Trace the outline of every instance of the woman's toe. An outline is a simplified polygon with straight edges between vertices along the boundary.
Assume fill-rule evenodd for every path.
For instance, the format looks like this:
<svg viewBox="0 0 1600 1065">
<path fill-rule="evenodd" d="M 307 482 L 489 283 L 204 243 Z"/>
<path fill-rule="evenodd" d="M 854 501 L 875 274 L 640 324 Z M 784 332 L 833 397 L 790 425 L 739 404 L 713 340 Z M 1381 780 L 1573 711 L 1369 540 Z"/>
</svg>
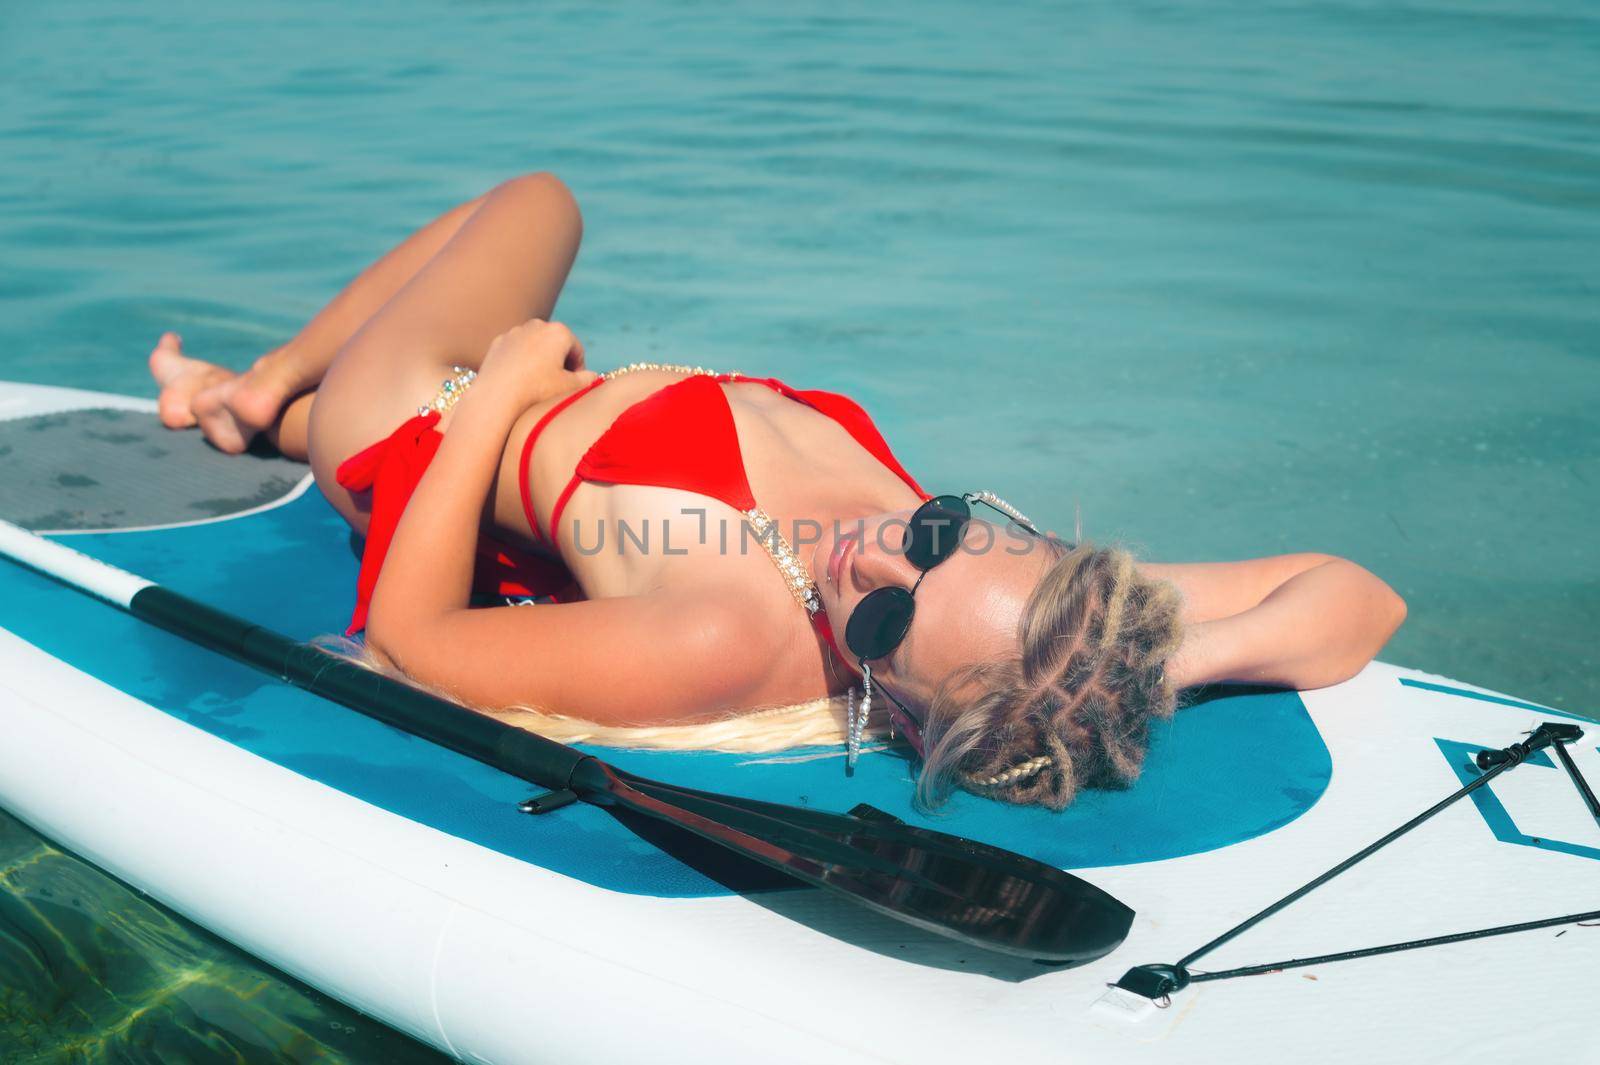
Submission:
<svg viewBox="0 0 1600 1065">
<path fill-rule="evenodd" d="M 169 331 L 162 334 L 157 343 L 148 356 L 148 365 L 152 376 L 158 384 L 164 386 L 174 377 L 181 373 L 190 361 L 182 352 L 181 339 L 177 334 Z"/>
</svg>

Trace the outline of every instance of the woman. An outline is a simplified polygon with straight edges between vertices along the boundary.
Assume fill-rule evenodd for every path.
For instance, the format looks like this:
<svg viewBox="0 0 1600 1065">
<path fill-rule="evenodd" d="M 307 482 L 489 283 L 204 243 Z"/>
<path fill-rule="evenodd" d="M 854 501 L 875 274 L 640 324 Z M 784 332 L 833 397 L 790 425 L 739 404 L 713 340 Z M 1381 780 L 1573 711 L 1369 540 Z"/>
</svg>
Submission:
<svg viewBox="0 0 1600 1065">
<path fill-rule="evenodd" d="M 550 173 L 515 178 L 432 221 L 364 272 L 293 339 L 240 375 L 186 356 L 171 333 L 150 354 L 165 425 L 198 426 L 219 449 L 239 452 L 260 434 L 288 456 L 308 459 L 322 492 L 367 542 L 352 632 L 365 624 L 368 659 L 468 704 L 536 728 L 630 743 L 762 747 L 845 738 L 852 765 L 864 731 L 900 731 L 925 760 L 918 797 L 933 803 L 955 785 L 1011 802 L 1064 807 L 1081 787 L 1126 786 L 1139 774 L 1150 718 L 1171 715 L 1181 689 L 1225 680 L 1312 689 L 1351 677 L 1375 655 L 1405 617 L 1404 602 L 1378 578 L 1347 560 L 1308 552 L 1232 563 L 1136 564 L 1124 551 L 1042 537 L 1014 509 L 985 493 L 932 497 L 900 466 L 863 411 L 845 397 L 679 367 L 638 366 L 602 378 L 585 368 L 581 342 L 549 317 L 581 241 L 581 218 L 571 193 Z M 554 596 L 554 605 L 469 608 L 475 580 L 480 588 Z M 1002 528 L 969 513 L 975 501 L 1011 518 Z"/>
</svg>

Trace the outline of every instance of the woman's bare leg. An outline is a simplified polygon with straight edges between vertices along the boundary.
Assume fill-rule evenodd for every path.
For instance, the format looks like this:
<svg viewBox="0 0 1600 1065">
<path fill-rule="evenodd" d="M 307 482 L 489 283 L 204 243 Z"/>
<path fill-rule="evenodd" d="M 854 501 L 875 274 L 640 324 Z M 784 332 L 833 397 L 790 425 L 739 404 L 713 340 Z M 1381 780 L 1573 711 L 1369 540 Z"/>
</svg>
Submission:
<svg viewBox="0 0 1600 1065">
<path fill-rule="evenodd" d="M 477 209 L 410 280 L 343 344 L 319 385 L 308 419 L 308 452 L 321 491 L 357 529 L 365 527 L 366 505 L 335 483 L 336 467 L 354 452 L 387 435 L 433 395 L 453 364 L 477 367 L 495 336 L 531 318 L 548 318 L 575 259 L 582 234 L 581 218 L 574 196 L 556 176 L 544 172 L 512 179 L 491 190 Z"/>
<path fill-rule="evenodd" d="M 165 333 L 150 356 L 150 369 L 161 388 L 158 406 L 161 421 L 171 429 L 198 426 L 221 451 L 242 452 L 256 434 L 263 434 L 287 456 L 306 459 L 306 430 L 313 392 L 343 344 L 424 266 L 484 201 L 482 195 L 448 211 L 419 230 L 367 268 L 283 346 L 260 357 L 242 374 L 184 355 L 178 335 Z"/>
</svg>

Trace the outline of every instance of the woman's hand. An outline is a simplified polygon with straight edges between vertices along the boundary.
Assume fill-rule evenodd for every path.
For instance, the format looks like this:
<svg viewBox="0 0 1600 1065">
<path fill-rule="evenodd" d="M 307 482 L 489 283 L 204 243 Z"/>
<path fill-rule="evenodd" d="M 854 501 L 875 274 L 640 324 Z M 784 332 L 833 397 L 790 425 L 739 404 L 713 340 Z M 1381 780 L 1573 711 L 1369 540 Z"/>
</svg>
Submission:
<svg viewBox="0 0 1600 1065">
<path fill-rule="evenodd" d="M 490 345 L 479 375 L 492 380 L 494 390 L 513 395 L 524 408 L 589 385 L 599 375 L 585 368 L 583 345 L 567 326 L 559 322 L 531 319 L 496 338 Z"/>
</svg>

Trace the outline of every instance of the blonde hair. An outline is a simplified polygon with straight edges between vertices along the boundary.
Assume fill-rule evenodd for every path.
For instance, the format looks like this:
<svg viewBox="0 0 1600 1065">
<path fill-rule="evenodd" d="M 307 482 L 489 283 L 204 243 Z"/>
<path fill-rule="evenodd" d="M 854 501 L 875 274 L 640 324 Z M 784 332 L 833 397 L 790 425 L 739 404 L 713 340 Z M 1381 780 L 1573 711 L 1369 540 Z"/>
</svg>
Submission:
<svg viewBox="0 0 1600 1065">
<path fill-rule="evenodd" d="M 1177 700 L 1162 668 L 1181 640 L 1178 591 L 1170 584 L 1139 575 L 1127 551 L 1084 544 L 1069 548 L 1053 539 L 1046 542 L 1059 557 L 1029 596 L 1019 627 L 1019 653 L 966 666 L 940 687 L 923 725 L 928 752 L 917 784 L 916 805 L 931 810 L 957 786 L 1010 803 L 1065 808 L 1082 787 L 1127 787 L 1140 773 L 1151 718 L 1171 716 Z M 376 656 L 363 642 L 327 635 L 315 641 L 322 648 L 446 700 L 558 741 L 640 749 L 762 753 L 807 746 L 843 746 L 847 740 L 847 699 L 826 697 L 792 705 L 732 711 L 712 722 L 641 727 L 609 726 L 524 705 L 489 707 L 467 703 L 441 687 L 421 683 Z M 888 716 L 880 698 L 865 731 L 874 739 L 888 738 Z"/>
<path fill-rule="evenodd" d="M 1126 550 L 1047 541 L 1058 557 L 1029 597 L 1019 626 L 1019 653 L 966 666 L 944 683 L 929 710 L 925 727 L 927 754 L 917 790 L 918 804 L 926 809 L 940 803 L 957 786 L 1010 803 L 1065 808 L 1083 787 L 1127 787 L 1141 773 L 1151 718 L 1169 718 L 1176 708 L 1176 691 L 1165 676 L 1165 664 L 1180 646 L 1180 595 L 1172 584 L 1140 575 Z"/>
<path fill-rule="evenodd" d="M 317 645 L 348 660 L 456 704 L 557 741 L 639 749 L 672 750 L 708 750 L 735 753 L 762 753 L 807 746 L 845 745 L 848 703 L 845 697 L 824 697 L 796 704 L 731 711 L 716 720 L 690 724 L 631 727 L 604 725 L 573 716 L 550 712 L 526 705 L 491 707 L 466 702 L 444 688 L 423 683 L 377 657 L 365 643 L 340 636 L 323 636 L 314 641 Z M 889 729 L 887 712 L 879 707 L 868 722 L 869 735 L 886 739 Z"/>
</svg>

